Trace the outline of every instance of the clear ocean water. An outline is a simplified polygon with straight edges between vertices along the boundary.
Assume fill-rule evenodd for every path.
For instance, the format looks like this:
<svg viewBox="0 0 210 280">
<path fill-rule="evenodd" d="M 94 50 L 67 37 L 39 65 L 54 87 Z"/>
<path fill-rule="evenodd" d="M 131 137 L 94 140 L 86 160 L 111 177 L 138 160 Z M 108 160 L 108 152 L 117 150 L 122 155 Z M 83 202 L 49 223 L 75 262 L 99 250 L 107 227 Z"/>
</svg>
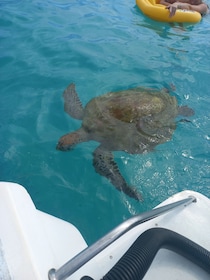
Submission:
<svg viewBox="0 0 210 280">
<path fill-rule="evenodd" d="M 78 227 L 89 244 L 106 233 L 119 223 L 133 215 L 149 209 L 176 192 L 188 189 L 198 191 L 210 197 L 210 16 L 206 16 L 196 25 L 174 26 L 153 21 L 145 17 L 136 6 L 133 0 L 100 1 L 92 0 L 78 0 L 42 1 L 0 0 L 0 7 L 0 180 L 20 183 L 26 188 L 32 197 L 37 208 L 71 222 Z M 97 142 L 81 143 L 73 151 L 64 153 L 55 149 L 56 143 L 61 135 L 79 128 L 81 122 L 71 118 L 64 112 L 62 94 L 70 82 L 74 82 L 84 105 L 92 98 L 107 92 L 131 88 L 138 86 L 153 87 L 159 89 L 174 84 L 176 88 L 174 93 L 180 104 L 192 107 L 196 114 L 190 118 L 191 122 L 179 122 L 171 141 L 157 147 L 155 151 L 144 155 L 130 155 L 123 152 L 113 153 L 123 175 L 133 185 L 137 186 L 144 196 L 144 201 L 139 203 L 118 192 L 107 180 L 96 173 L 92 165 L 92 152 L 97 146 Z"/>
</svg>

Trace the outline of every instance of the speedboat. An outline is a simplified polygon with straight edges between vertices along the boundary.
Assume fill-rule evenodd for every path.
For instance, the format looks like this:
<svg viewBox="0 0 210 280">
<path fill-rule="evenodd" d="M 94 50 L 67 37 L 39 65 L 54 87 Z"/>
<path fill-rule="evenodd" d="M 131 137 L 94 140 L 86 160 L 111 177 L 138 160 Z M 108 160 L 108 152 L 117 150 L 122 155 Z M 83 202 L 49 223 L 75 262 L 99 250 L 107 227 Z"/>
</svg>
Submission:
<svg viewBox="0 0 210 280">
<path fill-rule="evenodd" d="M 0 280 L 62 280 L 66 279 L 77 280 L 113 280 L 168 279 L 172 280 L 179 279 L 192 280 L 199 279 L 210 280 L 210 199 L 200 193 L 188 190 L 180 192 L 170 197 L 149 211 L 134 216 L 119 225 L 93 244 L 88 245 L 79 230 L 72 224 L 41 211 L 36 208 L 30 196 L 24 187 L 16 183 L 0 182 Z"/>
</svg>

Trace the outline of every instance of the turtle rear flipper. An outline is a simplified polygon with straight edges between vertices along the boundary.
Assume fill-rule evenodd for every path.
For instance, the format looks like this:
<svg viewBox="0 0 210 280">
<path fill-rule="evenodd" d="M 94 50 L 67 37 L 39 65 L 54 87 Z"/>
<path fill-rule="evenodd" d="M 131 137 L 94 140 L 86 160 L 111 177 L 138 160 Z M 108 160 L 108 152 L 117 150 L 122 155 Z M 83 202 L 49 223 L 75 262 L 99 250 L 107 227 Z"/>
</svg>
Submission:
<svg viewBox="0 0 210 280">
<path fill-rule="evenodd" d="M 106 150 L 101 146 L 99 146 L 94 152 L 93 165 L 95 168 L 96 172 L 110 180 L 112 184 L 116 187 L 117 190 L 122 191 L 127 195 L 136 200 L 141 201 L 142 201 L 142 197 L 140 193 L 135 188 L 128 185 L 123 177 L 120 172 L 111 152 Z"/>
<path fill-rule="evenodd" d="M 178 114 L 183 116 L 190 117 L 188 116 L 193 116 L 195 113 L 193 109 L 185 105 L 186 106 L 179 106 L 178 109 Z"/>
<path fill-rule="evenodd" d="M 82 104 L 75 89 L 75 84 L 71 83 L 65 90 L 63 94 L 64 100 L 64 108 L 65 112 L 69 114 L 72 117 L 76 119 L 82 120 L 83 119 L 84 111 Z"/>
</svg>

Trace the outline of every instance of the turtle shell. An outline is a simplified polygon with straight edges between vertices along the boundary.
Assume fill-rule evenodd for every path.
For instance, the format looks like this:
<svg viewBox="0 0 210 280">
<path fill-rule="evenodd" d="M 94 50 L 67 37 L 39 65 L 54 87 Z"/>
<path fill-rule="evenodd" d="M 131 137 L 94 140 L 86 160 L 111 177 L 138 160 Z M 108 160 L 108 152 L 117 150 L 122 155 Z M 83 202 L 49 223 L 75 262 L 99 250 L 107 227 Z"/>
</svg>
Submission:
<svg viewBox="0 0 210 280">
<path fill-rule="evenodd" d="M 136 88 L 117 92 L 111 92 L 92 99 L 86 106 L 84 110 L 83 123 L 83 127 L 92 139 L 102 143 L 108 150 L 124 150 L 130 153 L 141 153 L 147 150 L 153 149 L 153 147 L 170 139 L 173 132 L 176 127 L 175 123 L 175 119 L 178 114 L 178 107 L 176 97 L 169 95 L 165 90 L 157 91 L 159 90 L 140 88 Z"/>
</svg>

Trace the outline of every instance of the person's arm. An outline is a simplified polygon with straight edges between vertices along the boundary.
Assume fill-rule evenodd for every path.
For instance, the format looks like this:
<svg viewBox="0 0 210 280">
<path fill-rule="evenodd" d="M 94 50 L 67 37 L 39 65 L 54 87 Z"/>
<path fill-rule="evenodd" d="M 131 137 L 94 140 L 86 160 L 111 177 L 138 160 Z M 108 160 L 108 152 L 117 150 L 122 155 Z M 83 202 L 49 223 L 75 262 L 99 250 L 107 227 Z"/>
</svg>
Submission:
<svg viewBox="0 0 210 280">
<path fill-rule="evenodd" d="M 187 3 L 175 2 L 175 3 L 167 5 L 166 8 L 167 9 L 169 10 L 169 17 L 171 17 L 175 15 L 177 9 L 182 9 L 195 11 L 201 13 L 199 14 L 203 14 L 207 13 L 208 9 L 208 7 L 207 5 L 203 3 L 198 5 L 192 5 Z"/>
<path fill-rule="evenodd" d="M 189 4 L 181 3 L 180 7 L 181 9 L 186 9 L 198 12 L 202 15 L 207 13 L 208 9 L 208 6 L 204 3 L 202 3 L 198 5 L 193 5 Z M 185 5 L 189 7 L 187 9 L 187 7 L 185 8 Z"/>
</svg>

